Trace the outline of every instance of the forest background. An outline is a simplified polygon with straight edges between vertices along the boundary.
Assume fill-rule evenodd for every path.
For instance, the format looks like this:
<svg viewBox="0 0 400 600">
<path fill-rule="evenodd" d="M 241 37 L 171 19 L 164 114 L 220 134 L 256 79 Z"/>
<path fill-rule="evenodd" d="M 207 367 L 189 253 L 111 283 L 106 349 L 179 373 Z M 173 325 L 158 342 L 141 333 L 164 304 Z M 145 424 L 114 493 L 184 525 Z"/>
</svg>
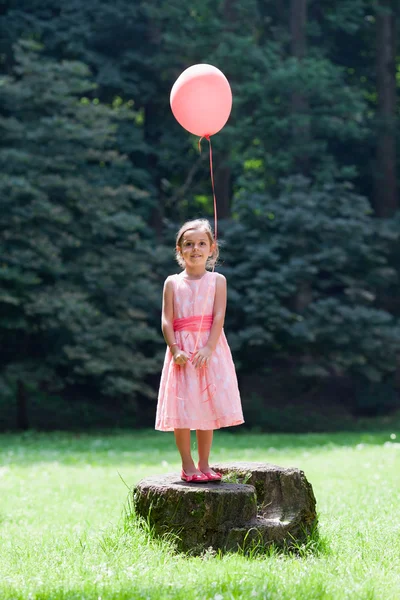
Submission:
<svg viewBox="0 0 400 600">
<path fill-rule="evenodd" d="M 313 431 L 356 427 L 359 417 L 392 419 L 400 407 L 400 290 L 399 285 L 400 233 L 397 87 L 400 81 L 399 59 L 395 41 L 400 25 L 400 6 L 393 0 L 141 0 L 68 0 L 3 0 L 0 13 L 0 428 L 153 427 L 158 385 L 165 347 L 160 328 L 161 295 L 164 277 L 179 270 L 174 260 L 174 234 L 184 219 L 213 216 L 208 153 L 198 154 L 197 139 L 179 127 L 168 105 L 173 82 L 188 65 L 205 62 L 219 67 L 231 83 L 234 101 L 229 122 L 213 141 L 221 259 L 218 269 L 228 277 L 228 307 L 225 327 L 237 368 L 247 426 L 268 431 Z"/>
</svg>

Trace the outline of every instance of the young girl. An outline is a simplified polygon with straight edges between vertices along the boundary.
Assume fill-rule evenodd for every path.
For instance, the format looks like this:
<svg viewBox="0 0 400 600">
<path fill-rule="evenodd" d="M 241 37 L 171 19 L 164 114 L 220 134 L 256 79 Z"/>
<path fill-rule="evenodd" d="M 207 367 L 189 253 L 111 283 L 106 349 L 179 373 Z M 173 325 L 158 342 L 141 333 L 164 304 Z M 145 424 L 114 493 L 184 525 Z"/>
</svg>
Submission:
<svg viewBox="0 0 400 600">
<path fill-rule="evenodd" d="M 224 276 L 206 269 L 215 265 L 219 252 L 209 222 L 202 219 L 186 222 L 178 232 L 176 240 L 176 258 L 183 270 L 180 274 L 169 276 L 164 283 L 162 318 L 162 332 L 168 346 L 161 377 L 156 418 L 156 430 L 174 431 L 176 443 L 182 460 L 181 480 L 198 483 L 221 480 L 221 475 L 210 468 L 209 459 L 214 429 L 236 425 L 244 423 L 235 370 L 230 350 L 223 329 L 226 307 L 226 280 Z M 196 430 L 199 461 L 196 467 L 191 455 L 190 430 Z"/>
</svg>

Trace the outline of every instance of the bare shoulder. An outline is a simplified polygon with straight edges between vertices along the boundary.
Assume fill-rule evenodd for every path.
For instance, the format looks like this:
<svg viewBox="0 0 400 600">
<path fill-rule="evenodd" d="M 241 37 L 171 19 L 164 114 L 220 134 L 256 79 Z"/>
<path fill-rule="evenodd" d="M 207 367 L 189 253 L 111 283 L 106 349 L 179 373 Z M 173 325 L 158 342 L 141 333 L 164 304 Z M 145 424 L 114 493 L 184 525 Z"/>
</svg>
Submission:
<svg viewBox="0 0 400 600">
<path fill-rule="evenodd" d="M 227 286 L 227 282 L 225 276 L 219 273 L 215 273 L 215 287 L 217 291 L 219 290 L 224 293 L 226 293 Z"/>
<path fill-rule="evenodd" d="M 216 272 L 215 273 L 216 283 L 219 285 L 226 285 L 226 280 L 225 276 L 220 273 Z"/>
<path fill-rule="evenodd" d="M 164 289 L 167 293 L 167 291 L 172 291 L 173 289 L 173 283 L 174 275 L 169 275 L 165 280 L 164 285 Z"/>
</svg>

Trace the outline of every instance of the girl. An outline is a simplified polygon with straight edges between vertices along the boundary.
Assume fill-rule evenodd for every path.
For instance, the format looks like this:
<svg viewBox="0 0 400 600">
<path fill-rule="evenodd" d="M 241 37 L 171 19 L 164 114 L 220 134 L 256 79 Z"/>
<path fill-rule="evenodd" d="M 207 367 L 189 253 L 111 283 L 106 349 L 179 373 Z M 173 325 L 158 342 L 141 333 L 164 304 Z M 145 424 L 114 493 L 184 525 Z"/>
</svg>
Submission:
<svg viewBox="0 0 400 600">
<path fill-rule="evenodd" d="M 219 252 L 209 222 L 202 219 L 186 222 L 178 232 L 176 240 L 176 258 L 183 270 L 180 274 L 169 276 L 164 285 L 162 315 L 162 332 L 168 346 L 161 377 L 156 418 L 156 430 L 173 431 L 182 462 L 181 479 L 187 482 L 221 481 L 221 475 L 210 468 L 209 459 L 214 429 L 244 423 L 235 370 L 231 354 L 223 329 L 226 307 L 226 280 L 224 276 L 206 269 L 215 265 Z M 196 468 L 191 454 L 190 430 L 196 430 L 199 461 Z"/>
</svg>

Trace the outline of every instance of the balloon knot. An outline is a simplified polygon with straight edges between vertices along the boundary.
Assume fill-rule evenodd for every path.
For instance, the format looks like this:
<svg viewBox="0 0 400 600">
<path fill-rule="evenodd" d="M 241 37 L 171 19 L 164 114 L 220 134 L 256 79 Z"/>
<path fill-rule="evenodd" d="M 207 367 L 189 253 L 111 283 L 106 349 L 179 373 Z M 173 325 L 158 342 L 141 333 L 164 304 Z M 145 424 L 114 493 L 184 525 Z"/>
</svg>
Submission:
<svg viewBox="0 0 400 600">
<path fill-rule="evenodd" d="M 199 138 L 198 145 L 199 152 L 201 155 L 201 142 L 205 137 L 210 144 L 210 134 L 205 134 Z"/>
</svg>

